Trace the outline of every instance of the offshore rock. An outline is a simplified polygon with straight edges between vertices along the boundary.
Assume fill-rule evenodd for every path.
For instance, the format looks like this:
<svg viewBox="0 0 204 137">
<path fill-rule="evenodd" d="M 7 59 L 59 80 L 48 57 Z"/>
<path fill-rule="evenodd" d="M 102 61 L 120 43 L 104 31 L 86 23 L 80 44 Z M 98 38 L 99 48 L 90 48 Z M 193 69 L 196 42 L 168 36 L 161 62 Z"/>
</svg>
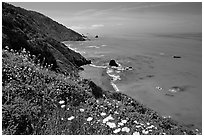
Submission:
<svg viewBox="0 0 204 137">
<path fill-rule="evenodd" d="M 110 60 L 109 65 L 112 66 L 118 67 L 118 65 L 115 60 Z"/>
</svg>

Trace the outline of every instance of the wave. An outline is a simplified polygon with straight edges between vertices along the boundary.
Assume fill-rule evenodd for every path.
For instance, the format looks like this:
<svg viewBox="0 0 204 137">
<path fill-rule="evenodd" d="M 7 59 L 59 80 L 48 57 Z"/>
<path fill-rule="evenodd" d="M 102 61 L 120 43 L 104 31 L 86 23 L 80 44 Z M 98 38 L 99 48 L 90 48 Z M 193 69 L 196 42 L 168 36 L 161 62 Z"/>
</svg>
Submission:
<svg viewBox="0 0 204 137">
<path fill-rule="evenodd" d="M 107 66 L 99 66 L 92 64 L 90 64 L 90 66 L 98 68 L 107 68 Z"/>
<path fill-rule="evenodd" d="M 104 47 L 109 45 L 101 45 L 101 47 Z"/>
<path fill-rule="evenodd" d="M 71 45 L 72 44 L 66 44 L 68 48 L 78 53 L 82 54 L 86 54 L 86 52 L 84 51 L 80 51 L 76 48 L 72 48 Z"/>
<path fill-rule="evenodd" d="M 119 75 L 108 74 L 108 75 L 114 79 L 112 81 L 114 82 L 118 80 L 122 80 L 121 79 Z"/>
<path fill-rule="evenodd" d="M 111 84 L 116 92 L 119 92 L 120 91 L 116 85 L 116 83 L 115 85 L 112 81 Z"/>
<path fill-rule="evenodd" d="M 95 46 L 87 46 L 90 48 L 99 48 L 101 47 Z"/>
</svg>

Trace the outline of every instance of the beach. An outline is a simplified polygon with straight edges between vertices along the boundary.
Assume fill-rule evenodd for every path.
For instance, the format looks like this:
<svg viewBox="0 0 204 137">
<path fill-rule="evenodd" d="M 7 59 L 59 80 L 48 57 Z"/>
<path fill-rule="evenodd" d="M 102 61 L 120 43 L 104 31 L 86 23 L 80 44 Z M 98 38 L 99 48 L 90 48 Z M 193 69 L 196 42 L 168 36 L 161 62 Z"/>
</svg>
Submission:
<svg viewBox="0 0 204 137">
<path fill-rule="evenodd" d="M 106 38 L 92 41 L 68 43 L 70 47 L 74 47 L 86 57 L 92 60 L 92 65 L 83 66 L 84 71 L 80 72 L 82 77 L 90 79 L 105 90 L 116 92 L 121 92 L 132 97 L 143 104 L 157 112 L 164 117 L 169 117 L 189 127 L 202 129 L 202 89 L 201 63 L 202 65 L 201 56 L 201 41 L 197 40 L 176 38 L 169 37 L 165 38 L 139 35 L 138 37 L 134 37 Z M 111 68 L 107 65 L 112 58 L 121 66 L 117 68 Z"/>
</svg>

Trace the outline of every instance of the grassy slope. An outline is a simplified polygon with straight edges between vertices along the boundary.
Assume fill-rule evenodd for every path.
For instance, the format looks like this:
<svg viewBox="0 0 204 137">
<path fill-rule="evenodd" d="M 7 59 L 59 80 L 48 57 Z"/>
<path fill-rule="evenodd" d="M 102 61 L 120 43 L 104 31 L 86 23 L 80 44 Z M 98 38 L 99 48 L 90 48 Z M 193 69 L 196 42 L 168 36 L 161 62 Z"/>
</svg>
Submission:
<svg viewBox="0 0 204 137">
<path fill-rule="evenodd" d="M 51 71 L 47 68 L 34 63 L 35 58 L 24 51 L 19 53 L 17 52 L 7 50 L 3 50 L 2 53 L 2 97 L 2 128 L 3 134 L 55 134 L 53 135 L 62 134 L 115 134 L 114 130 L 120 128 L 121 131 L 116 134 L 132 134 L 136 132 L 139 134 L 199 134 L 194 130 L 190 130 L 177 124 L 177 123 L 168 118 L 163 118 L 153 111 L 147 108 L 131 98 L 121 93 L 111 93 L 107 91 L 103 91 L 92 82 L 75 77 L 70 75 L 66 76 L 62 74 Z M 121 127 L 111 127 L 110 124 L 115 124 L 118 126 L 122 119 L 128 121 Z M 104 120 L 108 116 L 113 117 L 108 126 L 108 122 L 104 122 Z M 122 127 L 127 127 L 130 131 L 122 131 Z M 153 125 L 153 128 L 147 128 Z M 106 115 L 101 115 L 103 113 Z"/>
</svg>

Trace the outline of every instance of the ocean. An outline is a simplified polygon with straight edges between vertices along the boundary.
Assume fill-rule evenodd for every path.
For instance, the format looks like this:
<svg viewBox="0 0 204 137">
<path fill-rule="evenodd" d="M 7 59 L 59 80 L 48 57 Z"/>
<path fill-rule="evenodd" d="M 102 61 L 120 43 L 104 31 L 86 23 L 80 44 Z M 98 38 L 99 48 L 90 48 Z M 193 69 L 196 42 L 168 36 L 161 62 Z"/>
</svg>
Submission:
<svg viewBox="0 0 204 137">
<path fill-rule="evenodd" d="M 115 92 L 122 92 L 134 98 L 143 104 L 157 112 L 164 117 L 170 117 L 180 123 L 193 128 L 198 128 L 202 131 L 202 43 L 201 34 L 138 34 L 136 35 L 104 36 L 99 36 L 99 38 L 88 41 L 68 41 L 64 42 L 68 47 L 80 53 L 85 57 L 92 60 L 90 67 L 106 69 L 107 74 L 112 78 L 111 83 Z M 109 62 L 113 58 L 119 65 L 119 67 L 107 67 Z"/>
</svg>

